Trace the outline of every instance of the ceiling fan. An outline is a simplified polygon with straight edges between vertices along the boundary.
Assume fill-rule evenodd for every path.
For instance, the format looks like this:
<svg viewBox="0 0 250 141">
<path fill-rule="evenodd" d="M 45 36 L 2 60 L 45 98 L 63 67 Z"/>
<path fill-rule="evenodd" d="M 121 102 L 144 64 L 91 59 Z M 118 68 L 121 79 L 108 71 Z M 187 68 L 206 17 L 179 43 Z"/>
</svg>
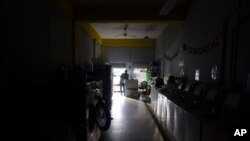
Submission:
<svg viewBox="0 0 250 141">
<path fill-rule="evenodd" d="M 125 26 L 123 28 L 123 33 L 118 35 L 113 36 L 115 37 L 136 37 L 136 35 L 130 35 L 127 33 L 128 25 L 129 24 L 125 24 Z"/>
</svg>

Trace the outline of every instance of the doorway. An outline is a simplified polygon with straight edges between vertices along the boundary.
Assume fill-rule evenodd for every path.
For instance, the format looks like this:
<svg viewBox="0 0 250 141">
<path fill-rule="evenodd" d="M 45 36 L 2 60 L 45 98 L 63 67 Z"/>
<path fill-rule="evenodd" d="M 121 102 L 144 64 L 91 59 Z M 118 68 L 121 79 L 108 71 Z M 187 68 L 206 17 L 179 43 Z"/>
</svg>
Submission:
<svg viewBox="0 0 250 141">
<path fill-rule="evenodd" d="M 147 74 L 147 68 L 134 68 L 133 71 L 133 78 L 138 80 L 139 85 L 142 81 L 148 81 Z"/>
<path fill-rule="evenodd" d="M 118 68 L 114 67 L 113 69 L 112 67 L 112 78 L 113 82 L 112 87 L 112 92 L 115 93 L 119 92 L 120 94 L 120 75 L 126 70 L 125 66 L 124 68 Z"/>
</svg>

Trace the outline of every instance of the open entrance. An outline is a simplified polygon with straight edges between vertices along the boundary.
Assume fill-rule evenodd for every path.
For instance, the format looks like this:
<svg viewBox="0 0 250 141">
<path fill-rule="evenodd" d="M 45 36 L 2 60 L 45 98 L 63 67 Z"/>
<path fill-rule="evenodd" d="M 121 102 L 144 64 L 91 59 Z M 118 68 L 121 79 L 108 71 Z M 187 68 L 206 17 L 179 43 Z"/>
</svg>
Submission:
<svg viewBox="0 0 250 141">
<path fill-rule="evenodd" d="M 147 75 L 146 71 L 147 73 L 147 68 L 146 68 L 140 67 L 142 68 L 134 68 L 133 71 L 133 78 L 138 80 L 139 85 L 142 81 L 147 81 L 148 77 L 147 79 Z"/>
<path fill-rule="evenodd" d="M 120 75 L 127 69 L 124 67 L 113 67 L 112 70 L 112 77 L 113 81 L 112 88 L 113 93 L 118 93 L 119 92 L 120 94 Z"/>
</svg>

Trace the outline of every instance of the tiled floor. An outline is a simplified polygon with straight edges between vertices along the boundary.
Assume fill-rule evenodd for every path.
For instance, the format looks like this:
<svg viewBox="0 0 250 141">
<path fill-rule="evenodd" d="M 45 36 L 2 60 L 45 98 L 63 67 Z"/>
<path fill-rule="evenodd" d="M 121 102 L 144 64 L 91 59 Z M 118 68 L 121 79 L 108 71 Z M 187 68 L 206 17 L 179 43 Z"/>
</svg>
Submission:
<svg viewBox="0 0 250 141">
<path fill-rule="evenodd" d="M 111 123 L 111 127 L 105 132 L 104 132 L 102 136 L 101 141 L 163 141 L 163 139 L 154 122 L 150 114 L 142 101 L 131 99 L 124 96 L 122 96 L 118 93 L 114 93 L 113 96 L 113 103 L 111 113 L 113 119 Z"/>
</svg>

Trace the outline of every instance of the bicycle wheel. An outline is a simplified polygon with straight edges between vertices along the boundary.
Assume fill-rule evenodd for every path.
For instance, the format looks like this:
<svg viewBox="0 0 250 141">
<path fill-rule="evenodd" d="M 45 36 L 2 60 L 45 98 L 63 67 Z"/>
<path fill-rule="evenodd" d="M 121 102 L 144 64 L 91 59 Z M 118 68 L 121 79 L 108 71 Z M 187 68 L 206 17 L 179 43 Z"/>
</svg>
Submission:
<svg viewBox="0 0 250 141">
<path fill-rule="evenodd" d="M 95 108 L 95 120 L 97 125 L 102 131 L 106 131 L 110 126 L 111 122 L 111 116 L 110 112 L 105 104 L 99 103 L 98 102 Z"/>
<path fill-rule="evenodd" d="M 87 105 L 86 110 L 86 125 L 87 131 L 92 132 L 94 129 L 94 122 L 95 124 L 94 115 L 94 107 L 91 105 Z"/>
</svg>

